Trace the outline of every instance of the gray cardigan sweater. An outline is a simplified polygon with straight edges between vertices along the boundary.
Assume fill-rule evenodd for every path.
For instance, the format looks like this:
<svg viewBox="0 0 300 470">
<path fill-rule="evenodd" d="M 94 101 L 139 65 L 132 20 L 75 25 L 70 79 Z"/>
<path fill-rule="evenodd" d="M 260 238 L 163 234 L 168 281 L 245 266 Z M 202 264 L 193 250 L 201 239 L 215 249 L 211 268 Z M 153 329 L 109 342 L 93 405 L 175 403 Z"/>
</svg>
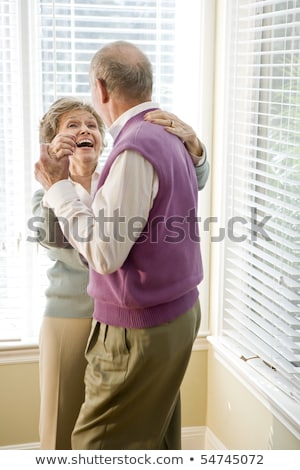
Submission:
<svg viewBox="0 0 300 470">
<path fill-rule="evenodd" d="M 89 275 L 88 267 L 85 261 L 77 251 L 65 239 L 60 228 L 57 220 L 52 210 L 44 207 L 42 203 L 44 192 L 41 188 L 35 192 L 32 199 L 33 215 L 38 217 L 35 223 L 35 227 L 39 227 L 36 237 L 38 242 L 47 249 L 47 253 L 49 257 L 53 262 L 47 273 L 49 284 L 45 292 L 46 299 L 45 316 L 69 318 L 81 318 L 92 317 L 93 311 L 93 301 L 87 294 L 87 287 Z"/>
</svg>

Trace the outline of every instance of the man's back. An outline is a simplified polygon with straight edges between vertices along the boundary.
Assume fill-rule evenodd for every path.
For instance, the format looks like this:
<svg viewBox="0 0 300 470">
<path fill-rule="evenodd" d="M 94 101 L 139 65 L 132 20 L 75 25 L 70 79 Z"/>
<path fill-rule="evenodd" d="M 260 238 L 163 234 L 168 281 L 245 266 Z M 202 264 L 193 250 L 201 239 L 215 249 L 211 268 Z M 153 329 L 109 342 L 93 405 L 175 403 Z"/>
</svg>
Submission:
<svg viewBox="0 0 300 470">
<path fill-rule="evenodd" d="M 121 157 L 126 150 L 137 151 L 141 158 L 147 159 L 153 166 L 158 176 L 158 191 L 147 219 L 143 221 L 144 227 L 139 237 L 132 247 L 124 264 L 114 273 L 103 276 L 91 269 L 89 292 L 95 299 L 94 318 L 98 321 L 117 326 L 145 328 L 157 325 L 174 319 L 184 311 L 188 310 L 195 302 L 198 296 L 197 286 L 203 277 L 197 218 L 197 202 L 198 192 L 195 172 L 189 155 L 181 141 L 176 137 L 166 133 L 162 128 L 155 126 L 143 120 L 144 113 L 140 113 L 128 120 L 116 139 L 113 149 L 100 177 L 99 188 L 103 185 L 115 160 Z M 120 214 L 128 225 L 128 237 L 135 225 L 133 220 L 126 220 L 126 214 Z"/>
</svg>

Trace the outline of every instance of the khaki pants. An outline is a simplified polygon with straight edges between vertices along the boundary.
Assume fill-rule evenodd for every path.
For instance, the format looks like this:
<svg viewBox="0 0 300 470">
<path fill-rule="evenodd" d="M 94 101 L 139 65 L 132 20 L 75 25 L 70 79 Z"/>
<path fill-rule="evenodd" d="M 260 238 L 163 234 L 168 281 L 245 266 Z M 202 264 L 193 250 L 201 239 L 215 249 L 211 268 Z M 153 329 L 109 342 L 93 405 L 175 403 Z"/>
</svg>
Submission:
<svg viewBox="0 0 300 470">
<path fill-rule="evenodd" d="M 190 310 L 173 321 L 154 328 L 144 329 L 127 329 L 100 324 L 94 321 L 86 352 L 88 364 L 85 377 L 86 390 L 85 401 L 81 409 L 72 437 L 72 449 L 136 449 L 181 449 L 180 387 L 190 358 L 192 347 L 200 325 L 200 307 L 198 302 Z"/>
<path fill-rule="evenodd" d="M 91 329 L 92 318 L 86 318 L 80 319 L 43 317 L 40 334 L 40 422 L 39 426 L 40 436 L 40 448 L 50 450 L 71 450 L 71 435 L 82 404 L 84 400 L 84 375 L 87 363 L 84 354 Z"/>
</svg>

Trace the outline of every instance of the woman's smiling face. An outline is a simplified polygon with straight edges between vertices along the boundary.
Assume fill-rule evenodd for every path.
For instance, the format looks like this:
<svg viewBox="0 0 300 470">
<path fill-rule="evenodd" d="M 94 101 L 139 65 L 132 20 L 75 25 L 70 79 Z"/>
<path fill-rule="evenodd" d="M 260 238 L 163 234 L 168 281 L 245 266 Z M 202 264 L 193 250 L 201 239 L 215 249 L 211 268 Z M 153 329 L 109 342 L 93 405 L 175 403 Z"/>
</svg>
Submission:
<svg viewBox="0 0 300 470">
<path fill-rule="evenodd" d="M 76 149 L 70 160 L 76 160 L 77 162 L 88 163 L 97 163 L 100 153 L 103 147 L 102 137 L 95 117 L 89 112 L 85 110 L 80 109 L 76 110 L 72 110 L 63 114 L 60 118 L 59 124 L 58 133 L 69 134 L 75 137 L 76 141 Z"/>
</svg>

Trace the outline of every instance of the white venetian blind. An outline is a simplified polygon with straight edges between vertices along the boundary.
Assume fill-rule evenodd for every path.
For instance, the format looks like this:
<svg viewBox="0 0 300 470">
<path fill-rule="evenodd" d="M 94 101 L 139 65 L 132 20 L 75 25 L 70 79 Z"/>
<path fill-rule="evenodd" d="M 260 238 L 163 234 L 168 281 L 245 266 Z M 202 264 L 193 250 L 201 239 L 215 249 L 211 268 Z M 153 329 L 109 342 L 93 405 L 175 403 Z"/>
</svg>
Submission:
<svg viewBox="0 0 300 470">
<path fill-rule="evenodd" d="M 228 167 L 225 202 L 227 220 L 232 229 L 225 244 L 224 267 L 224 313 L 222 334 L 225 344 L 243 360 L 270 380 L 271 384 L 283 391 L 295 404 L 300 402 L 300 171 L 300 0 L 261 0 L 233 0 L 231 33 L 228 44 L 229 56 L 228 68 L 229 74 L 228 107 L 230 111 L 226 127 L 228 136 Z M 298 407 L 298 421 L 300 416 Z"/>
<path fill-rule="evenodd" d="M 24 215 L 23 174 L 22 144 L 23 140 L 22 127 L 22 114 L 20 86 L 18 78 L 21 74 L 19 54 L 18 6 L 16 0 L 1 0 L 0 5 L 0 97 L 1 102 L 0 111 L 0 207 L 1 220 L 0 229 L 0 339 L 18 338 L 17 324 L 23 320 L 19 309 L 24 300 L 24 262 L 22 240 Z"/>
<path fill-rule="evenodd" d="M 37 41 L 39 52 L 38 61 L 40 65 L 42 102 L 41 109 L 45 112 L 56 98 L 66 95 L 82 96 L 85 100 L 90 98 L 90 93 L 88 73 L 90 61 L 93 54 L 106 43 L 117 40 L 126 40 L 134 43 L 146 53 L 152 62 L 154 75 L 154 87 L 153 98 L 165 109 L 172 110 L 174 97 L 175 43 L 175 30 L 178 12 L 178 0 L 148 0 L 141 2 L 134 0 L 127 0 L 120 2 L 109 0 L 98 1 L 74 0 L 40 0 L 36 3 L 37 26 Z M 103 156 L 107 155 L 111 142 L 109 134 L 107 140 L 108 146 Z"/>
<path fill-rule="evenodd" d="M 39 27 L 38 31 L 40 48 L 40 62 L 42 77 L 42 94 L 44 98 L 43 105 L 46 110 L 56 97 L 68 94 L 89 98 L 88 68 L 92 55 L 107 42 L 118 40 L 128 40 L 141 47 L 149 57 L 153 65 L 155 86 L 154 97 L 164 107 L 168 108 L 172 107 L 175 58 L 175 38 L 176 0 L 148 0 L 141 2 L 134 0 L 127 0 L 120 2 L 109 0 L 98 1 L 70 0 L 40 0 L 36 3 L 38 7 L 37 15 Z"/>
</svg>

